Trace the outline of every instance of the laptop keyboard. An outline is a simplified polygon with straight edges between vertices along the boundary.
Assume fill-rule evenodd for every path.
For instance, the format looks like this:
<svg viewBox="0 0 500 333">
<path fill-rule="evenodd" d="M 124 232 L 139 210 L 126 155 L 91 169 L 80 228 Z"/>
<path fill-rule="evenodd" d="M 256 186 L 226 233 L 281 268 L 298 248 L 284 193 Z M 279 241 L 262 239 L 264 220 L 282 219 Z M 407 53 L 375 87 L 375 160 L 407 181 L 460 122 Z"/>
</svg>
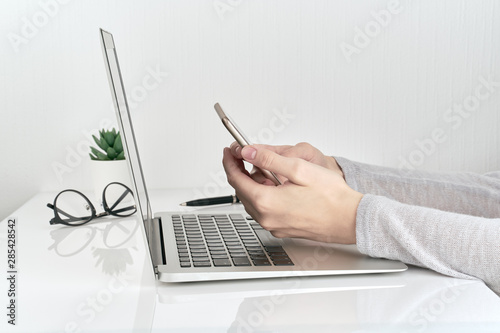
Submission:
<svg viewBox="0 0 500 333">
<path fill-rule="evenodd" d="M 289 266 L 294 265 L 278 241 L 248 216 L 248 221 L 240 214 L 217 215 L 203 214 L 184 214 L 182 215 L 173 215 L 172 220 L 181 267 L 217 267 L 240 266 Z"/>
</svg>

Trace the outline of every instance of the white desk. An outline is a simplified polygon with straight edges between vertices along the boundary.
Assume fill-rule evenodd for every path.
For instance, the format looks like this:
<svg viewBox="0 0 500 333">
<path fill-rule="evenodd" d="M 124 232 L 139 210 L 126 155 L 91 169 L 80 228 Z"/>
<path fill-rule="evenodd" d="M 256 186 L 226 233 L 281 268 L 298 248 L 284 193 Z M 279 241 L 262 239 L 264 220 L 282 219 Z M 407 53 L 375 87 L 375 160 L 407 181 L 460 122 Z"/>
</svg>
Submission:
<svg viewBox="0 0 500 333">
<path fill-rule="evenodd" d="M 55 193 L 40 193 L 11 215 L 18 218 L 18 271 L 15 327 L 7 324 L 7 280 L 2 278 L 0 284 L 1 332 L 213 332 L 463 332 L 500 332 L 500 299 L 481 282 L 450 278 L 427 270 L 414 267 L 403 273 L 368 275 L 171 284 L 158 283 L 154 279 L 141 227 L 134 218 L 120 219 L 105 219 L 76 228 L 50 226 L 48 222 L 54 213 L 44 205 L 53 201 Z M 193 196 L 190 190 L 150 192 L 154 210 L 179 210 L 178 203 Z M 0 222 L 0 270 L 7 275 L 7 220 Z"/>
</svg>

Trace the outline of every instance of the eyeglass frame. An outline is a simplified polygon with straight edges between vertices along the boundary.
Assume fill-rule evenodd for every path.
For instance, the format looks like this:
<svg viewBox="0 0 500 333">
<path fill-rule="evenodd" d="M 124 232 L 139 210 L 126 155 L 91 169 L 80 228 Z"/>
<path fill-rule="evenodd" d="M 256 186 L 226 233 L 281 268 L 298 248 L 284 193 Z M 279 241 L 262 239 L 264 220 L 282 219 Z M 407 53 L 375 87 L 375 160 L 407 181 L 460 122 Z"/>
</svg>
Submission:
<svg viewBox="0 0 500 333">
<path fill-rule="evenodd" d="M 58 193 L 54 200 L 53 204 L 49 203 L 46 206 L 54 211 L 54 217 L 49 222 L 50 225 L 60 224 L 68 226 L 81 226 L 95 219 L 106 216 L 127 217 L 136 213 L 137 209 L 136 205 L 126 207 L 113 211 L 113 208 L 120 203 L 125 196 L 130 192 L 133 198 L 133 191 L 125 184 L 118 182 L 110 182 L 104 189 L 102 195 L 102 201 L 104 212 L 97 214 L 95 207 L 89 199 L 82 192 L 72 189 L 64 190 Z M 81 220 L 81 218 L 77 218 L 56 207 L 56 202 L 60 195 L 67 192 L 72 192 L 80 195 L 86 202 L 88 207 L 91 211 L 90 217 L 80 223 L 69 223 L 63 220 L 58 214 L 61 213 L 71 219 L 71 218 Z M 110 209 L 105 198 L 105 193 L 109 186 L 114 184 L 124 186 L 125 191 L 118 199 Z M 130 213 L 125 215 L 117 214 L 132 208 L 134 210 Z"/>
</svg>

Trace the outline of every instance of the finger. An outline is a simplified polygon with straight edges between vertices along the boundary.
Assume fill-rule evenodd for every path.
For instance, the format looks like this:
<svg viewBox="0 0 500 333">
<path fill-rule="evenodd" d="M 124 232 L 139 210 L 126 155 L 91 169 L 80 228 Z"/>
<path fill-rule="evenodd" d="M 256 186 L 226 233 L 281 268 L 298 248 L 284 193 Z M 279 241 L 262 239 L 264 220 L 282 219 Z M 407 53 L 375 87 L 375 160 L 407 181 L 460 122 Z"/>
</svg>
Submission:
<svg viewBox="0 0 500 333">
<path fill-rule="evenodd" d="M 294 149 L 288 149 L 281 154 L 282 156 L 291 157 L 295 157 L 310 161 L 314 160 L 315 157 L 318 150 L 309 144 L 304 142 L 302 142 L 297 144 L 292 148 Z"/>
<path fill-rule="evenodd" d="M 245 211 L 256 221 L 258 221 L 260 217 L 260 216 L 253 206 L 249 200 L 240 193 L 238 192 L 240 191 L 235 191 L 236 194 L 240 200 L 240 201 L 244 207 Z"/>
<path fill-rule="evenodd" d="M 294 147 L 290 145 L 275 145 L 257 144 L 253 144 L 252 146 L 258 147 L 269 150 L 281 155 L 292 148 Z"/>
<path fill-rule="evenodd" d="M 278 231 L 270 231 L 270 232 L 274 237 L 279 238 L 291 238 L 294 236 L 286 232 Z"/>
<path fill-rule="evenodd" d="M 239 159 L 242 159 L 241 154 L 241 147 L 238 142 L 234 141 L 230 146 L 230 149 L 233 156 Z"/>
<path fill-rule="evenodd" d="M 238 159 L 232 156 L 231 155 L 231 159 L 227 159 L 226 159 L 225 155 L 226 151 L 229 151 L 229 148 L 224 148 L 223 157 L 223 163 L 224 169 L 226 169 L 226 165 L 228 162 L 230 160 L 231 164 L 235 167 L 241 172 L 249 177 L 250 177 L 250 173 L 246 170 L 244 163 L 242 159 Z"/>
<path fill-rule="evenodd" d="M 262 173 L 261 169 L 257 168 L 258 167 L 253 167 L 252 171 L 250 173 L 251 178 L 256 182 L 260 184 L 267 185 L 276 186 L 276 185 L 273 181 L 269 179 Z M 281 184 L 282 183 L 284 183 L 285 179 L 282 178 L 284 177 L 280 177 Z"/>
<path fill-rule="evenodd" d="M 251 173 L 253 179 L 257 182 L 261 184 L 268 185 L 272 185 L 276 186 L 273 180 L 271 180 L 263 174 L 263 172 L 258 168 L 254 167 Z M 286 145 L 277 146 L 256 144 L 255 146 L 261 147 L 275 152 L 279 154 L 284 154 L 294 146 Z M 238 142 L 234 141 L 230 146 L 231 154 L 238 159 L 242 159 L 241 152 L 241 147 Z M 282 184 L 288 179 L 280 175 L 276 175 Z"/>
<path fill-rule="evenodd" d="M 241 168 L 241 166 L 239 163 L 243 164 L 243 160 L 239 160 L 234 157 L 231 153 L 229 148 L 225 148 L 223 158 L 223 166 L 226 173 L 229 184 L 236 190 L 240 199 L 249 198 L 254 198 L 256 193 L 260 190 L 268 188 L 266 187 L 262 187 L 262 185 L 255 182 L 250 176 L 247 171 L 246 173 Z"/>
<path fill-rule="evenodd" d="M 315 172 L 317 172 L 315 165 L 307 162 L 299 158 L 294 158 L 284 157 L 272 151 L 263 148 L 263 147 L 255 145 L 247 146 L 242 149 L 242 157 L 247 161 L 258 167 L 284 176 L 294 183 L 300 185 L 307 185 L 311 180 Z"/>
<path fill-rule="evenodd" d="M 281 155 L 285 153 L 290 150 L 293 146 L 289 145 L 281 145 L 277 146 L 261 144 L 256 144 L 253 146 L 256 146 L 264 148 L 272 151 L 276 153 Z M 241 147 L 239 143 L 235 141 L 230 145 L 231 153 L 237 158 L 242 158 L 241 155 Z"/>
<path fill-rule="evenodd" d="M 272 175 L 268 176 L 265 175 L 260 168 L 254 166 L 250 174 L 252 178 L 253 179 L 257 182 L 261 184 L 268 185 L 276 186 L 276 185 L 275 181 L 271 178 L 275 178 Z M 279 174 L 275 174 L 279 181 L 283 184 L 288 180 L 287 178 Z"/>
</svg>

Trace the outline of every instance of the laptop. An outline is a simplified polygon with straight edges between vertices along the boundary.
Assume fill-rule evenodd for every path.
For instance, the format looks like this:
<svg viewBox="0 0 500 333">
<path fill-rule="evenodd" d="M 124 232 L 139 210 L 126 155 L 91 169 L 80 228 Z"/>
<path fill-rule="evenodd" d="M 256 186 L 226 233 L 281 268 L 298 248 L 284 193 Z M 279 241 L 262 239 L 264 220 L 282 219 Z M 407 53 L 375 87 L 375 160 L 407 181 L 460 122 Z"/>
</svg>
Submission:
<svg viewBox="0 0 500 333">
<path fill-rule="evenodd" d="M 161 282 L 181 282 L 312 276 L 400 272 L 408 269 L 402 262 L 368 257 L 360 253 L 354 245 L 330 244 L 298 239 L 279 239 L 274 237 L 249 216 L 243 209 L 229 212 L 223 209 L 186 212 L 160 212 L 153 214 L 144 177 L 120 69 L 114 40 L 112 34 L 100 28 L 104 59 L 125 153 L 129 168 L 138 214 L 146 237 L 155 274 Z"/>
</svg>

